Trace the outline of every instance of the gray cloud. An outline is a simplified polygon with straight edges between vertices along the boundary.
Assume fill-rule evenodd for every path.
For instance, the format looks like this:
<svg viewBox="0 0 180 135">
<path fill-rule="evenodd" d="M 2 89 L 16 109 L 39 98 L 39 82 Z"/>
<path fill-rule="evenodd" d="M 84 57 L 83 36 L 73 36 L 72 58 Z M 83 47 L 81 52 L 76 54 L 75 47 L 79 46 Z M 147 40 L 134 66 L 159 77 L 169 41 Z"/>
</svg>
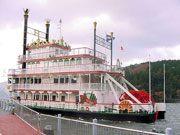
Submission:
<svg viewBox="0 0 180 135">
<path fill-rule="evenodd" d="M 106 31 L 108 33 L 112 31 L 114 32 L 116 38 L 114 42 L 114 57 L 116 58 L 120 57 L 120 51 L 121 41 L 123 41 L 124 51 L 123 56 L 125 60 L 130 60 L 134 58 L 140 59 L 146 57 L 152 48 L 161 47 L 173 47 L 180 44 L 180 2 L 177 0 L 152 0 L 148 1 L 142 0 L 111 0 L 113 1 L 107 0 L 60 0 L 62 1 L 56 0 L 51 1 L 49 0 L 29 0 L 8 0 L 4 1 L 0 0 L 0 15 L 1 19 L 0 28 L 2 28 L 8 24 L 13 25 L 16 27 L 20 27 L 23 20 L 23 15 L 22 8 L 30 8 L 29 22 L 33 22 L 40 23 L 44 26 L 44 18 L 51 18 L 51 32 L 52 36 L 58 37 L 57 34 L 59 34 L 57 28 L 57 24 L 60 18 L 64 19 L 63 20 L 63 34 L 68 43 L 75 44 L 84 44 L 91 47 L 93 46 L 93 24 L 92 26 L 93 21 L 87 24 L 77 25 L 77 29 L 73 29 L 73 24 L 75 24 L 77 19 L 83 17 L 95 18 L 101 14 L 106 14 L 110 16 L 110 21 L 101 23 L 98 21 L 97 32 L 100 35 L 105 35 Z M 169 53 L 169 59 L 171 56 Z M 155 57 L 160 58 L 157 56 L 153 56 Z"/>
</svg>

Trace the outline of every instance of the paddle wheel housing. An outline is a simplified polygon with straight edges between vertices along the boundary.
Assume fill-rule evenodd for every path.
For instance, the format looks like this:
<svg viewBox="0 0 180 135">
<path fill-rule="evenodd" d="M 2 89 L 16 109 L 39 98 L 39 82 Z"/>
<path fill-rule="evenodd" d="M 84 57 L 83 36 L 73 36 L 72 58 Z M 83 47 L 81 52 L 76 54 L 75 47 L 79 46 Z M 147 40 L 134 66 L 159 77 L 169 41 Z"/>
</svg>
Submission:
<svg viewBox="0 0 180 135">
<path fill-rule="evenodd" d="M 145 91 L 141 91 L 129 90 L 130 93 L 137 99 L 142 103 L 150 103 L 149 99 L 151 99 L 152 104 L 155 104 L 155 101 L 153 97 L 146 92 Z M 123 95 L 122 93 L 119 99 L 120 102 L 124 100 L 129 100 L 133 102 L 134 103 L 135 103 L 137 102 L 133 100 L 128 94 L 124 92 Z"/>
</svg>

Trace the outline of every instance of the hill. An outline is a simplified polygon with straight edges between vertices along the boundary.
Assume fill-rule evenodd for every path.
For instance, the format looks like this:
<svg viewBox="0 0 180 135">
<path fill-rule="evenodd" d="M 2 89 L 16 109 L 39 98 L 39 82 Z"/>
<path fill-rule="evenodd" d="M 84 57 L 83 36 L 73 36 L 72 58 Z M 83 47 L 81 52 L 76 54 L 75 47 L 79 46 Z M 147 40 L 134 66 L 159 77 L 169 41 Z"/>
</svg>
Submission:
<svg viewBox="0 0 180 135">
<path fill-rule="evenodd" d="M 163 101 L 163 64 L 167 65 L 166 66 L 166 101 L 170 102 L 172 101 L 174 102 L 178 100 L 180 101 L 180 60 L 165 60 L 163 61 L 151 62 L 151 76 L 152 94 L 156 101 Z M 127 67 L 125 67 L 126 79 L 129 81 L 136 87 L 140 90 L 142 90 L 148 92 L 149 90 L 149 63 L 147 62 L 145 63 L 137 64 L 135 65 L 131 65 Z"/>
</svg>

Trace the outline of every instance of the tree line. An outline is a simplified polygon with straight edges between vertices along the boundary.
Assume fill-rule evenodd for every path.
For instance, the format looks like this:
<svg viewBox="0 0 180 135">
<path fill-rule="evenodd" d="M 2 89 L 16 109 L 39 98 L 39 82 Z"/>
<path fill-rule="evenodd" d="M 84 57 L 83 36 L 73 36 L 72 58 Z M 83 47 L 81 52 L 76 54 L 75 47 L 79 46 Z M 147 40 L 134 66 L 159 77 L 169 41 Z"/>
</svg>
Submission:
<svg viewBox="0 0 180 135">
<path fill-rule="evenodd" d="M 165 77 L 166 79 L 166 102 L 173 102 L 180 101 L 180 60 L 162 60 L 164 61 L 151 62 L 151 83 L 152 95 L 157 102 L 159 102 L 163 101 L 164 97 L 163 96 L 163 87 L 164 81 L 163 66 L 165 63 L 166 71 Z M 125 67 L 126 79 L 129 81 L 136 87 L 140 90 L 142 90 L 148 92 L 149 92 L 149 63 L 147 62 L 145 63 L 138 64 L 127 66 L 129 67 Z"/>
</svg>

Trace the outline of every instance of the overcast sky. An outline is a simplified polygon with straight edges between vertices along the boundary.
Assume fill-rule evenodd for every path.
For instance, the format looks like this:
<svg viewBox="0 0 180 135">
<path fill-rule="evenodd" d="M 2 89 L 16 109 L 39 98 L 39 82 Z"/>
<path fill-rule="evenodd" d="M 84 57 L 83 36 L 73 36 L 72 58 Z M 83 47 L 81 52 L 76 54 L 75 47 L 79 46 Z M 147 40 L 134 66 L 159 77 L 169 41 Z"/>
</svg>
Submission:
<svg viewBox="0 0 180 135">
<path fill-rule="evenodd" d="M 1 61 L 0 70 L 0 81 L 7 81 L 7 71 L 8 69 L 17 67 L 17 59 L 18 55 L 22 55 L 23 33 L 23 8 L 30 8 L 28 24 L 29 26 L 40 30 L 45 31 L 45 19 L 51 19 L 50 28 L 50 39 L 59 39 L 60 33 L 58 27 L 59 20 L 62 19 L 62 34 L 66 42 L 70 44 L 74 48 L 84 46 L 93 48 L 93 22 L 97 20 L 97 34 L 103 37 L 110 32 L 114 32 L 115 39 L 113 45 L 113 56 L 114 60 L 113 63 L 116 64 L 116 59 L 118 58 L 123 62 L 123 66 L 148 61 L 150 55 L 151 61 L 155 61 L 167 59 L 180 59 L 180 0 L 0 0 L 0 63 Z M 109 50 L 100 47 L 96 48 L 104 53 L 109 54 Z M 28 36 L 28 42 L 32 41 L 32 36 Z M 124 50 L 122 52 L 119 48 L 123 46 Z"/>
</svg>

